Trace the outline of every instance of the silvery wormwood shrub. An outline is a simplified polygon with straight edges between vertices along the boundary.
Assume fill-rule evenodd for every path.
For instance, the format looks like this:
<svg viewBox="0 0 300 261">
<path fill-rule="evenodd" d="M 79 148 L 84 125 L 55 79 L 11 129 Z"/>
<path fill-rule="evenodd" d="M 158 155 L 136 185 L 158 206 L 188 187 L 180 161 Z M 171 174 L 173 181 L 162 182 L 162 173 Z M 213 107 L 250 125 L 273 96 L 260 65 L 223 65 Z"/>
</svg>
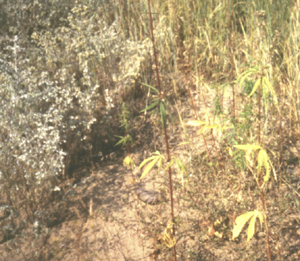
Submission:
<svg viewBox="0 0 300 261">
<path fill-rule="evenodd" d="M 17 34 L 18 30 L 13 30 L 15 37 L 1 37 L 1 46 L 7 46 L 0 51 L 0 93 L 1 97 L 0 120 L 1 127 L 0 134 L 0 193 L 5 196 L 6 202 L 15 209 L 24 210 L 34 220 L 34 213 L 38 210 L 42 210 L 46 203 L 43 197 L 48 194 L 55 188 L 57 175 L 65 168 L 65 159 L 68 155 L 67 147 L 74 143 L 86 141 L 95 120 L 95 113 L 98 109 L 100 100 L 113 102 L 107 96 L 112 96 L 110 92 L 118 92 L 121 87 L 130 86 L 139 75 L 144 61 L 148 56 L 151 45 L 148 38 L 139 42 L 123 38 L 118 25 L 118 20 L 109 25 L 94 11 L 76 2 L 64 24 L 69 25 L 50 29 L 37 31 L 31 35 L 32 42 L 29 44 Z M 109 118 L 109 110 L 112 104 L 106 104 L 106 113 L 103 117 L 104 121 Z M 112 80 L 112 85 L 104 84 L 103 75 Z M 116 86 L 115 91 L 109 88 Z M 19 202 L 25 202 L 21 207 Z"/>
<path fill-rule="evenodd" d="M 61 172 L 64 167 L 63 159 L 65 154 L 61 148 L 61 142 L 59 126 L 62 124 L 64 105 L 59 103 L 47 103 L 47 100 L 57 98 L 59 90 L 55 90 L 55 84 L 47 79 L 47 73 L 42 73 L 38 79 L 36 75 L 37 68 L 29 65 L 30 61 L 24 57 L 24 51 L 19 44 L 18 35 L 11 39 L 2 39 L 1 43 L 7 45 L 1 53 L 0 66 L 0 124 L 1 128 L 0 135 L 0 144 L 1 148 L 0 159 L 0 191 L 3 200 L 17 211 L 25 210 L 28 215 L 32 217 L 32 213 L 44 204 L 42 197 L 55 186 L 54 177 Z"/>
</svg>

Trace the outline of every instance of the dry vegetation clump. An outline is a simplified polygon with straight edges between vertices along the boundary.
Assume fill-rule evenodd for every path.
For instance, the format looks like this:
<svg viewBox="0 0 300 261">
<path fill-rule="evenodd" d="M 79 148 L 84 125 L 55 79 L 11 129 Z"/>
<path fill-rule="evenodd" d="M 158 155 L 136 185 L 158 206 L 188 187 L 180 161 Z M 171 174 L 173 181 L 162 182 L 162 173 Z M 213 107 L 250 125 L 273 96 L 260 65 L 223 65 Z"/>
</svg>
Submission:
<svg viewBox="0 0 300 261">
<path fill-rule="evenodd" d="M 166 1 L 158 0 L 136 1 L 118 0 L 110 1 L 78 0 L 64 2 L 59 0 L 29 1 L 14 1 L 2 1 L 0 13 L 0 225 L 0 260 L 263 260 L 296 260 L 300 259 L 299 150 L 300 105 L 299 78 L 299 45 L 300 1 L 224 1 Z"/>
</svg>

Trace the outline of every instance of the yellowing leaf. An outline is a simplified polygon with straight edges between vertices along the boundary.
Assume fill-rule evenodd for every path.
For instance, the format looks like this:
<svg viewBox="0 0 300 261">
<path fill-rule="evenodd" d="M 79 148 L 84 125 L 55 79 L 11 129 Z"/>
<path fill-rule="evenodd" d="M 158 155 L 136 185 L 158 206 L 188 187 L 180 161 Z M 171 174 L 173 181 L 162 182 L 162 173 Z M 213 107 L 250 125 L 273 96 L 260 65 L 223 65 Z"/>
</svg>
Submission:
<svg viewBox="0 0 300 261">
<path fill-rule="evenodd" d="M 247 151 L 252 150 L 257 150 L 262 148 L 258 145 L 234 145 L 235 148 L 245 150 Z"/>
<path fill-rule="evenodd" d="M 123 165 L 128 167 L 131 166 L 129 165 L 134 166 L 134 163 L 131 157 L 129 156 L 127 156 L 123 161 Z"/>
<path fill-rule="evenodd" d="M 173 159 L 167 164 L 167 168 L 166 166 L 165 171 L 167 171 L 172 165 L 175 159 Z"/>
<path fill-rule="evenodd" d="M 162 165 L 162 157 L 159 157 L 158 166 L 158 173 L 159 175 Z"/>
<path fill-rule="evenodd" d="M 232 157 L 233 155 L 232 149 L 229 147 L 227 147 L 229 155 Z"/>
<path fill-rule="evenodd" d="M 158 170 L 160 171 L 162 164 L 162 159 L 164 159 L 164 156 L 162 155 L 157 151 L 153 153 L 153 156 L 146 159 L 140 164 L 139 168 L 141 169 L 145 164 L 149 163 L 145 168 L 140 178 L 141 179 L 146 175 L 147 175 L 149 171 L 153 168 L 153 167 L 158 161 Z"/>
<path fill-rule="evenodd" d="M 154 157 L 156 158 L 152 160 L 145 168 L 140 178 L 141 180 L 145 175 L 149 174 L 148 173 L 153 167 L 159 159 L 158 157 Z"/>
<path fill-rule="evenodd" d="M 251 92 L 248 96 L 249 97 L 253 95 L 258 88 L 260 83 L 261 83 L 261 79 L 258 79 L 255 83 L 253 88 Z"/>
<path fill-rule="evenodd" d="M 253 215 L 253 216 L 250 221 L 248 229 L 247 241 L 248 243 L 253 236 L 255 231 L 255 227 L 256 215 Z"/>
<path fill-rule="evenodd" d="M 258 157 L 258 165 L 257 170 L 258 168 L 258 173 L 262 172 L 261 171 L 262 166 L 264 166 L 266 171 L 266 173 L 264 177 L 264 182 L 267 182 L 269 180 L 270 176 L 271 169 L 270 166 L 270 160 L 268 156 L 266 151 L 263 149 L 262 148 L 259 152 Z"/>
<path fill-rule="evenodd" d="M 238 237 L 240 233 L 244 226 L 248 221 L 254 214 L 254 211 L 250 211 L 236 218 L 234 227 L 232 233 L 232 238 L 233 240 Z"/>
<path fill-rule="evenodd" d="M 177 147 L 184 145 L 189 144 L 189 142 L 182 142 L 178 144 Z"/>
<path fill-rule="evenodd" d="M 223 237 L 223 233 L 220 233 L 216 231 L 216 232 L 213 234 L 219 238 L 222 238 Z"/>
<path fill-rule="evenodd" d="M 259 218 L 261 227 L 262 228 L 263 221 L 264 221 L 262 213 L 259 211 L 257 211 L 257 217 Z"/>
<path fill-rule="evenodd" d="M 140 169 L 146 164 L 150 161 L 156 158 L 156 156 L 151 156 L 153 157 L 150 157 L 144 160 L 143 161 L 140 165 L 139 167 Z"/>
<path fill-rule="evenodd" d="M 189 120 L 188 125 L 195 126 L 200 126 L 206 124 L 205 122 L 193 120 L 191 121 L 190 122 Z"/>
<path fill-rule="evenodd" d="M 255 232 L 255 226 L 256 218 L 258 217 L 262 226 L 263 221 L 263 217 L 261 212 L 257 210 L 253 211 L 251 211 L 244 214 L 236 218 L 235 223 L 235 225 L 232 232 L 233 232 L 232 239 L 233 240 L 238 237 L 245 224 L 251 219 L 249 224 L 247 237 L 247 241 L 249 241 L 253 236 Z"/>
<path fill-rule="evenodd" d="M 252 74 L 253 74 L 259 71 L 257 68 L 250 68 L 250 69 L 243 73 L 239 76 L 237 82 L 239 82 L 241 86 L 242 86 L 246 78 Z"/>
</svg>

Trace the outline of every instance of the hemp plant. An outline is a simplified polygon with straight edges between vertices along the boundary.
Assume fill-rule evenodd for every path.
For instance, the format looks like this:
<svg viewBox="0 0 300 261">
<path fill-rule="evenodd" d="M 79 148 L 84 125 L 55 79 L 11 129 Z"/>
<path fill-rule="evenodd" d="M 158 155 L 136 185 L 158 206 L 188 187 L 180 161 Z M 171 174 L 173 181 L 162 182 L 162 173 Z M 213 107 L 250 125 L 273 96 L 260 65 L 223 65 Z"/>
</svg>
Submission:
<svg viewBox="0 0 300 261">
<path fill-rule="evenodd" d="M 236 81 L 240 83 L 241 87 L 242 85 L 246 79 L 252 75 L 256 78 L 256 80 L 253 87 L 251 93 L 247 96 L 250 97 L 258 90 L 258 141 L 260 144 L 260 139 L 261 119 L 261 95 L 264 99 L 265 114 L 267 113 L 268 107 L 268 97 L 269 93 L 272 97 L 274 103 L 278 110 L 279 112 L 277 97 L 274 89 L 272 85 L 269 80 L 266 72 L 267 66 L 261 67 L 263 66 L 258 66 L 260 67 L 254 67 L 250 68 L 240 75 Z"/>
<path fill-rule="evenodd" d="M 153 30 L 153 22 L 151 10 L 150 0 L 148 0 L 148 4 L 150 23 L 150 29 L 151 37 L 153 48 L 153 53 L 154 57 L 155 67 L 157 82 L 158 89 L 155 88 L 149 85 L 147 86 L 158 94 L 158 98 L 150 105 L 143 111 L 148 110 L 157 106 L 159 107 L 160 114 L 161 118 L 162 128 L 164 132 L 165 141 L 166 147 L 167 158 L 167 162 L 171 161 L 169 146 L 167 131 L 166 124 L 166 108 L 168 109 L 161 86 L 159 73 L 158 68 L 158 63 L 157 54 L 155 46 L 155 42 Z M 170 201 L 171 203 L 171 215 L 172 221 L 171 228 L 169 225 L 169 232 L 171 229 L 173 239 L 171 241 L 174 243 L 168 246 L 173 247 L 174 255 L 174 260 L 176 261 L 176 249 L 175 232 L 175 228 L 174 223 L 175 225 L 174 212 L 173 192 L 172 179 L 172 174 L 171 167 L 168 168 L 169 178 Z"/>
<path fill-rule="evenodd" d="M 169 188 L 170 192 L 171 212 L 171 216 L 172 220 L 168 227 L 168 233 L 172 230 L 172 240 L 169 240 L 174 244 L 167 244 L 168 247 L 173 247 L 174 251 L 174 260 L 176 260 L 176 246 L 174 222 L 174 208 L 173 195 L 172 176 L 171 165 L 173 161 L 170 156 L 169 145 L 166 125 L 167 121 L 167 117 L 166 110 L 170 113 L 168 106 L 162 92 L 158 90 L 152 86 L 145 84 L 144 85 L 150 88 L 155 93 L 159 95 L 158 98 L 154 99 L 152 103 L 147 107 L 140 112 L 143 112 L 154 108 L 158 108 L 160 115 L 163 130 L 165 138 L 166 150 L 167 154 L 167 158 L 166 158 L 157 151 L 150 157 L 146 159 L 140 164 L 139 168 L 141 168 L 148 163 L 143 172 L 140 178 L 142 179 L 155 165 L 157 162 L 158 166 L 158 174 L 162 166 L 163 160 L 167 160 L 168 164 L 165 170 L 168 170 L 169 174 Z M 179 168 L 182 169 L 182 161 Z M 173 228 L 171 230 L 170 227 L 172 224 Z M 179 162 L 178 160 L 175 162 Z M 167 236 L 170 237 L 170 235 Z"/>
<path fill-rule="evenodd" d="M 257 76 L 255 83 L 251 92 L 248 97 L 252 96 L 258 89 L 258 135 L 257 133 L 258 141 L 258 145 L 252 145 L 248 144 L 244 145 L 236 145 L 233 147 L 246 151 L 246 158 L 248 162 L 248 166 L 248 167 L 254 175 L 257 185 L 260 191 L 260 196 L 262 204 L 263 212 L 263 220 L 261 213 L 256 210 L 244 214 L 240 216 L 236 219 L 235 226 L 233 230 L 233 239 L 238 236 L 241 230 L 247 221 L 251 218 L 248 231 L 248 240 L 250 240 L 254 234 L 255 222 L 257 216 L 260 220 L 261 224 L 265 221 L 266 233 L 266 238 L 268 258 L 269 261 L 271 260 L 271 251 L 269 235 L 269 231 L 267 219 L 267 215 L 265 199 L 265 192 L 266 184 L 270 177 L 271 168 L 273 168 L 273 172 L 275 173 L 273 166 L 271 161 L 265 149 L 260 145 L 261 143 L 261 96 L 264 98 L 265 104 L 265 114 L 267 113 L 267 109 L 268 103 L 267 104 L 268 92 L 272 95 L 274 103 L 278 109 L 278 104 L 276 94 L 271 83 L 270 82 L 265 71 L 268 67 L 263 67 L 254 67 L 249 69 L 240 75 L 237 80 L 241 85 L 246 79 L 246 78 L 252 75 Z M 257 162 L 256 172 L 251 169 L 251 165 L 249 163 L 253 162 L 250 156 L 251 152 L 258 150 L 256 162 Z M 265 174 L 263 177 L 263 170 L 265 170 Z M 277 179 L 276 174 L 275 175 L 275 180 Z"/>
<path fill-rule="evenodd" d="M 268 155 L 265 149 L 258 145 L 235 145 L 234 147 L 238 149 L 244 150 L 246 152 L 247 166 L 250 170 L 254 176 L 257 185 L 260 191 L 260 195 L 263 209 L 263 213 L 257 210 L 251 211 L 243 214 L 236 218 L 233 230 L 232 240 L 239 236 L 240 233 L 245 224 L 250 220 L 248 229 L 248 233 L 247 242 L 252 238 L 254 234 L 256 218 L 258 217 L 260 221 L 261 227 L 264 221 L 265 222 L 268 259 L 271 260 L 271 253 L 269 237 L 269 231 L 267 219 L 267 214 L 264 193 L 265 195 L 265 189 L 269 180 L 272 168 L 276 181 L 277 179 L 276 172 Z M 253 151 L 258 151 L 256 160 L 257 162 L 256 171 L 252 169 L 253 157 Z M 262 174 L 265 173 L 265 175 Z"/>
<path fill-rule="evenodd" d="M 124 160 L 123 163 L 124 166 L 130 167 L 131 170 L 132 180 L 134 183 L 133 171 L 134 163 L 131 157 L 130 158 L 129 147 L 130 142 L 132 145 L 133 141 L 131 136 L 128 132 L 129 126 L 128 119 L 130 116 L 130 114 L 124 102 L 122 105 L 122 112 L 120 116 L 121 127 L 124 127 L 125 129 L 125 136 L 117 136 L 120 140 L 114 145 L 117 146 L 122 144 L 122 147 L 126 146 L 126 151 L 127 155 Z"/>
</svg>

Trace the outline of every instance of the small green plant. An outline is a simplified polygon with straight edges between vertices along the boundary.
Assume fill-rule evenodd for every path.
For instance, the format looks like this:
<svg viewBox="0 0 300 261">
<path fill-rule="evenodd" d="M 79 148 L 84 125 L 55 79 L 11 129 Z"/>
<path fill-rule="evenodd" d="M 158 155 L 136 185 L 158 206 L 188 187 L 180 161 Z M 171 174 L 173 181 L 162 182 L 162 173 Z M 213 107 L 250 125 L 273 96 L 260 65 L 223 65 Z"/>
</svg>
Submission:
<svg viewBox="0 0 300 261">
<path fill-rule="evenodd" d="M 130 116 L 130 114 L 124 102 L 122 105 L 122 109 L 120 117 L 121 127 L 124 127 L 126 133 L 124 137 L 122 136 L 117 136 L 120 140 L 114 145 L 116 146 L 122 144 L 122 148 L 124 146 L 126 146 L 127 152 L 128 155 L 129 153 L 129 146 L 130 142 L 132 145 L 133 141 L 132 138 L 128 133 L 129 126 L 128 119 Z"/>
<path fill-rule="evenodd" d="M 267 112 L 268 106 L 268 102 L 269 98 L 268 93 L 272 96 L 274 103 L 277 107 L 278 109 L 278 105 L 277 96 L 273 87 L 268 78 L 266 70 L 269 67 L 267 66 L 263 67 L 254 67 L 250 68 L 244 72 L 238 77 L 237 82 L 240 83 L 240 86 L 243 86 L 243 84 L 246 80 L 246 86 L 243 91 L 247 93 L 252 89 L 250 93 L 249 92 L 248 97 L 251 97 L 258 89 L 259 91 L 258 97 L 259 101 L 259 109 L 260 107 L 260 95 L 262 90 L 262 95 L 264 99 L 265 105 L 265 112 Z M 253 86 L 253 88 L 249 81 L 247 81 L 247 78 L 254 75 L 255 77 L 256 75 L 256 80 Z"/>
<path fill-rule="evenodd" d="M 150 22 L 150 30 L 153 49 L 153 53 L 155 66 L 156 77 L 157 81 L 158 89 L 157 91 L 153 86 L 148 85 L 148 87 L 155 91 L 158 95 L 158 99 L 151 104 L 150 108 L 154 108 L 157 104 L 159 107 L 161 117 L 162 127 L 164 134 L 166 147 L 167 161 L 170 161 L 170 155 L 169 142 L 167 133 L 166 122 L 166 113 L 165 108 L 169 109 L 168 108 L 164 96 L 164 92 L 163 94 L 160 81 L 160 77 L 158 67 L 158 62 L 157 53 L 155 45 L 154 31 L 152 15 L 151 9 L 150 0 L 148 0 L 148 6 Z M 172 229 L 173 237 L 175 237 L 175 226 L 173 225 L 175 221 L 174 214 L 173 190 L 172 179 L 172 173 L 171 168 L 168 169 L 169 177 L 169 183 L 170 195 L 171 207 Z M 176 253 L 176 242 L 173 247 L 174 255 L 174 260 L 176 261 L 177 260 Z M 149 107 L 145 109 L 146 110 L 150 109 L 149 108 Z"/>
<path fill-rule="evenodd" d="M 133 142 L 132 137 L 128 134 L 129 126 L 128 120 L 130 116 L 130 114 L 124 102 L 122 105 L 122 112 L 120 116 L 121 127 L 124 127 L 125 129 L 125 133 L 126 133 L 124 137 L 122 136 L 116 136 L 121 139 L 114 145 L 116 146 L 122 144 L 122 147 L 126 146 L 126 149 L 127 155 L 123 161 L 123 165 L 130 168 L 131 172 L 132 180 L 134 183 L 134 178 L 133 173 L 134 163 L 129 153 L 129 146 L 130 142 L 132 144 Z"/>
<path fill-rule="evenodd" d="M 129 142 L 130 143 L 132 144 L 133 142 L 132 138 L 128 133 L 127 135 L 123 137 L 124 136 L 115 136 L 121 139 L 114 145 L 116 146 L 122 144 L 122 147 L 126 146 Z"/>
</svg>

